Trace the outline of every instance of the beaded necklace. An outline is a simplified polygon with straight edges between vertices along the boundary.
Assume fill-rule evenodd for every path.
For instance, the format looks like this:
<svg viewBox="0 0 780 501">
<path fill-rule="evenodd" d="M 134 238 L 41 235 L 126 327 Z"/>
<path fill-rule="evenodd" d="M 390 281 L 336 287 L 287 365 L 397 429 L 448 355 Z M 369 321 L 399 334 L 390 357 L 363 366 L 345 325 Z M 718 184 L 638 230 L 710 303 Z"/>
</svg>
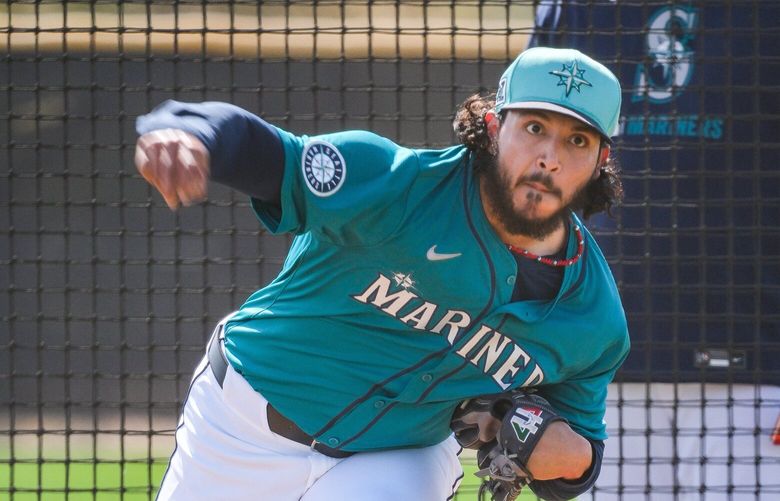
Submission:
<svg viewBox="0 0 780 501">
<path fill-rule="evenodd" d="M 575 224 L 574 229 L 578 243 L 577 252 L 575 256 L 571 258 L 561 260 L 557 260 L 546 257 L 536 255 L 524 249 L 521 249 L 508 244 L 509 250 L 519 255 L 542 263 L 550 266 L 565 267 L 575 264 L 582 256 L 584 248 L 584 240 L 579 226 Z"/>
</svg>

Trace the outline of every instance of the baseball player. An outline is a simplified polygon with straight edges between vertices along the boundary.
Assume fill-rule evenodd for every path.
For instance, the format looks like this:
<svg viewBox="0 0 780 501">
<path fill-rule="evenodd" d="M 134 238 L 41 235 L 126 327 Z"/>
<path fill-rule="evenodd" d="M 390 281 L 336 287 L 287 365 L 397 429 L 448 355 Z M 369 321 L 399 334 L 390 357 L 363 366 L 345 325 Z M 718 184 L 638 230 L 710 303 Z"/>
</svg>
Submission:
<svg viewBox="0 0 780 501">
<path fill-rule="evenodd" d="M 614 75 L 598 62 L 575 50 L 538 48 L 522 53 L 501 76 L 495 100 L 472 96 L 458 112 L 454 128 L 462 144 L 441 150 L 408 149 L 367 131 L 348 131 L 312 137 L 292 135 L 237 107 L 223 103 L 186 104 L 170 100 L 137 121 L 136 166 L 172 209 L 204 199 L 208 178 L 250 195 L 253 210 L 269 232 L 295 235 L 281 274 L 219 323 L 193 379 L 176 433 L 176 445 L 159 492 L 159 499 L 390 500 L 450 500 L 463 476 L 458 457 L 462 445 L 477 448 L 481 472 L 494 499 L 513 499 L 525 483 L 545 499 L 569 499 L 590 488 L 598 475 L 606 436 L 604 418 L 607 386 L 629 349 L 625 316 L 614 280 L 601 252 L 579 217 L 607 210 L 621 196 L 621 184 L 609 151 L 620 108 L 620 87 Z"/>
<path fill-rule="evenodd" d="M 624 299 L 634 305 L 629 320 L 633 349 L 619 375 L 622 384 L 610 387 L 609 423 L 622 429 L 622 436 L 607 443 L 605 463 L 593 497 L 600 499 L 780 500 L 780 433 L 772 434 L 780 420 L 780 263 L 766 242 L 779 232 L 778 217 L 765 217 L 776 208 L 780 98 L 780 65 L 766 63 L 777 55 L 779 2 L 681 1 L 677 2 L 622 2 L 615 4 L 574 1 L 544 1 L 538 10 L 537 31 L 530 44 L 588 48 L 613 67 L 624 88 L 620 159 L 634 169 L 626 190 L 634 210 L 621 210 L 621 235 L 640 235 L 641 245 L 633 245 L 631 237 L 622 237 L 621 256 L 626 263 L 622 277 Z"/>
</svg>

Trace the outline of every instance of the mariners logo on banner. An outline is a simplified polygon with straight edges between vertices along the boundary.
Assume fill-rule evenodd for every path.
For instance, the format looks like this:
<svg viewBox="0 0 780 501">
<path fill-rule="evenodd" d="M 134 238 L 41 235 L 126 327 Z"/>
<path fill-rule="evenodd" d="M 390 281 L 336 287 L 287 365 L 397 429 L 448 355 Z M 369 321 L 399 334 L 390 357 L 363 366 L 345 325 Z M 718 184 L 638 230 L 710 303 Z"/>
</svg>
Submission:
<svg viewBox="0 0 780 501">
<path fill-rule="evenodd" d="M 519 441 L 524 443 L 531 434 L 535 434 L 544 420 L 541 418 L 542 410 L 536 407 L 518 407 L 515 411 L 514 415 L 511 419 L 511 424 Z"/>
<path fill-rule="evenodd" d="M 311 192 L 318 196 L 325 197 L 332 195 L 341 187 L 345 179 L 346 171 L 345 161 L 336 147 L 324 141 L 315 140 L 308 143 L 303 152 L 302 168 L 305 181 Z"/>
<path fill-rule="evenodd" d="M 647 100 L 653 103 L 664 103 L 670 101 L 682 92 L 691 80 L 694 69 L 694 52 L 691 46 L 695 33 L 698 12 L 692 8 L 679 6 L 661 8 L 652 15 L 646 26 L 645 44 L 647 52 L 646 61 L 637 65 L 633 101 Z"/>
</svg>

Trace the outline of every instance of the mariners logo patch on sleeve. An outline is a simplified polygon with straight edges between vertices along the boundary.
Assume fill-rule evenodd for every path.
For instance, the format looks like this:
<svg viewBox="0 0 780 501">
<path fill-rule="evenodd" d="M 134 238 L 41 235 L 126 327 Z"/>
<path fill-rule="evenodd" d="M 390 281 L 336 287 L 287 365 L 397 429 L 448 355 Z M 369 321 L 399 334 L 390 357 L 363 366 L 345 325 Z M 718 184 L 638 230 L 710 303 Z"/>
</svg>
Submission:
<svg viewBox="0 0 780 501">
<path fill-rule="evenodd" d="M 305 147 L 302 156 L 302 167 L 303 175 L 307 185 L 311 192 L 318 196 L 325 197 L 332 195 L 342 186 L 346 176 L 346 164 L 341 154 L 336 147 L 327 142 L 319 140 L 310 141 Z"/>
</svg>

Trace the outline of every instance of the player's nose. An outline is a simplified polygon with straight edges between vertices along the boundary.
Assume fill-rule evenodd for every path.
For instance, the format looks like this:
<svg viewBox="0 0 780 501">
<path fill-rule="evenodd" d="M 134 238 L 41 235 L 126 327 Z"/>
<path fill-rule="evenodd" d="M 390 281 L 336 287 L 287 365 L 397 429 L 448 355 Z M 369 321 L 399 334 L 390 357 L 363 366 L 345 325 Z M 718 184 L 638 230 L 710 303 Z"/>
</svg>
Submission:
<svg viewBox="0 0 780 501">
<path fill-rule="evenodd" d="M 548 141 L 540 147 L 540 149 L 537 155 L 536 162 L 537 166 L 542 169 L 550 172 L 554 172 L 560 169 L 560 157 L 556 148 L 552 141 Z"/>
</svg>

